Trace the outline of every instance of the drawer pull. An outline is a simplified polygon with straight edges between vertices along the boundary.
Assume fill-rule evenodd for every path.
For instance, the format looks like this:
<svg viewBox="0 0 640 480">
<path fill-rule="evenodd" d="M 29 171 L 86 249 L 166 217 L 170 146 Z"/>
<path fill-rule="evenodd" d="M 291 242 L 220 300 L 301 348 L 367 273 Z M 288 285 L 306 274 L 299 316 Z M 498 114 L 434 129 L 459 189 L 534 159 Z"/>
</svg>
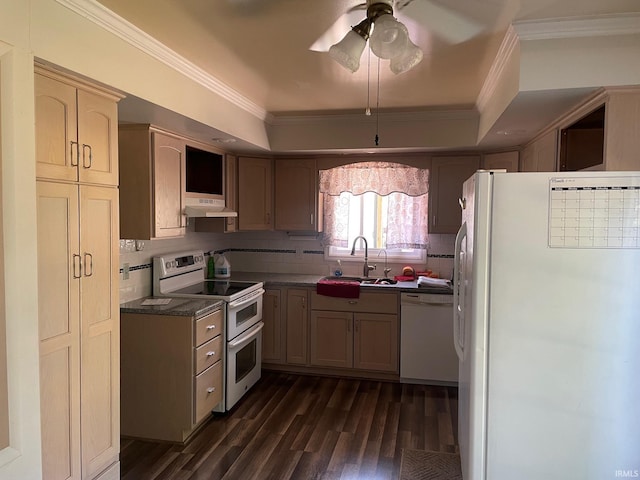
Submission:
<svg viewBox="0 0 640 480">
<path fill-rule="evenodd" d="M 206 328 L 206 330 L 214 330 L 216 327 L 216 325 L 208 325 Z"/>
<path fill-rule="evenodd" d="M 207 388 L 207 393 L 209 393 L 209 394 L 214 392 L 217 389 L 214 387 L 211 387 Z"/>
<path fill-rule="evenodd" d="M 215 351 L 210 351 L 208 352 L 207 352 L 206 356 L 209 357 L 213 356 L 215 355 Z"/>
<path fill-rule="evenodd" d="M 353 305 L 359 303 L 355 300 L 352 300 L 348 301 L 349 304 Z"/>
</svg>

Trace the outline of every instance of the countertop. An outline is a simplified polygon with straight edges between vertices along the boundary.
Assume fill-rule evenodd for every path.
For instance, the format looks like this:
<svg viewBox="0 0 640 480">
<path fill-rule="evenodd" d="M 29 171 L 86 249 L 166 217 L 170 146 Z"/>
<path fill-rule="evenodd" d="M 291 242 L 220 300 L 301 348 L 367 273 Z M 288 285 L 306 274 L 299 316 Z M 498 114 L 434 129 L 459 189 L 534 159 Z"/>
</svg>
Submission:
<svg viewBox="0 0 640 480">
<path fill-rule="evenodd" d="M 231 280 L 242 281 L 260 281 L 264 283 L 266 287 L 290 286 L 297 287 L 314 287 L 319 280 L 325 277 L 321 275 L 294 274 L 256 272 L 232 272 Z M 364 284 L 360 286 L 363 291 L 376 291 L 389 290 L 395 292 L 414 292 L 440 294 L 453 294 L 452 289 L 431 288 L 419 286 L 415 280 L 410 282 L 406 281 L 398 282 L 392 285 L 372 285 Z"/>
<path fill-rule="evenodd" d="M 215 311 L 223 305 L 223 300 L 210 299 L 166 297 L 145 297 L 121 304 L 120 309 L 120 313 L 135 313 L 178 316 L 200 316 Z M 171 298 L 171 300 L 167 305 L 141 305 L 146 299 L 163 299 Z"/>
</svg>

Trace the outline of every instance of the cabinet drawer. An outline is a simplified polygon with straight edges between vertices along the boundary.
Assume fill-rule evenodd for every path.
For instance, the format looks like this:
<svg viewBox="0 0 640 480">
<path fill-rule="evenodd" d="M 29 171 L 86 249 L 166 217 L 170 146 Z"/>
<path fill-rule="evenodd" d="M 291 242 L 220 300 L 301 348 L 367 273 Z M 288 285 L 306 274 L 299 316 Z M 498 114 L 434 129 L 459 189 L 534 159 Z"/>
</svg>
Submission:
<svg viewBox="0 0 640 480">
<path fill-rule="evenodd" d="M 210 340 L 216 336 L 222 334 L 223 319 L 223 310 L 221 309 L 211 314 L 204 317 L 196 321 L 196 338 L 195 345 L 198 346 Z"/>
<path fill-rule="evenodd" d="M 195 349 L 195 373 L 198 374 L 221 359 L 222 335 L 218 335 L 217 337 Z"/>
<path fill-rule="evenodd" d="M 194 423 L 197 423 L 211 413 L 212 409 L 222 400 L 222 361 L 219 361 L 196 377 L 195 386 L 195 413 Z"/>
<path fill-rule="evenodd" d="M 364 312 L 387 313 L 397 314 L 398 310 L 398 293 L 366 293 L 361 292 L 359 298 L 345 298 L 324 296 L 313 292 L 311 299 L 311 306 L 312 310 L 344 311 L 353 312 Z"/>
</svg>

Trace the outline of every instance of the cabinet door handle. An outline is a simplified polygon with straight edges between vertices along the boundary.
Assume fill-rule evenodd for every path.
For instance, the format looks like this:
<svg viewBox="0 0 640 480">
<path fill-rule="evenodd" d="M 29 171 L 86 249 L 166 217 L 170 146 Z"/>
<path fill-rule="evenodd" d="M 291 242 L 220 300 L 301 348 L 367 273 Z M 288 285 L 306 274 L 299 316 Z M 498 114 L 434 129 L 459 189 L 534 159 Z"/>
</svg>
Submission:
<svg viewBox="0 0 640 480">
<path fill-rule="evenodd" d="M 207 325 L 206 329 L 207 331 L 214 330 L 216 327 L 216 325 Z"/>
<path fill-rule="evenodd" d="M 188 224 L 188 217 L 186 213 L 184 213 L 180 215 L 180 221 L 179 219 L 180 228 L 186 228 Z"/>
<path fill-rule="evenodd" d="M 91 277 L 93 273 L 93 259 L 92 254 L 88 253 L 84 253 L 85 267 L 84 277 Z"/>
<path fill-rule="evenodd" d="M 73 254 L 73 278 L 77 279 L 81 278 L 82 274 L 82 260 L 80 255 L 78 254 Z"/>
<path fill-rule="evenodd" d="M 208 357 L 211 357 L 215 355 L 215 351 L 210 351 L 206 353 L 207 358 Z"/>
<path fill-rule="evenodd" d="M 355 332 L 357 333 L 359 330 L 359 320 L 356 320 L 355 323 Z"/>
<path fill-rule="evenodd" d="M 211 387 L 207 388 L 207 393 L 209 393 L 209 394 L 214 392 L 217 389 L 214 387 Z"/>
<path fill-rule="evenodd" d="M 70 144 L 71 166 L 76 167 L 79 165 L 79 157 L 80 155 L 78 142 L 74 141 L 71 141 Z M 74 153 L 74 145 L 75 147 L 75 156 Z M 74 163 L 74 159 L 75 157 L 75 161 Z"/>
<path fill-rule="evenodd" d="M 84 144 L 82 145 L 82 149 L 83 163 L 82 161 L 83 168 L 89 169 L 92 165 L 92 149 L 90 145 Z M 87 156 L 85 154 L 86 149 L 88 149 L 89 153 L 88 158 L 89 161 L 87 166 L 86 160 Z"/>
<path fill-rule="evenodd" d="M 310 214 L 310 224 L 313 225 L 314 223 L 314 214 L 312 214 L 314 213 Z"/>
</svg>

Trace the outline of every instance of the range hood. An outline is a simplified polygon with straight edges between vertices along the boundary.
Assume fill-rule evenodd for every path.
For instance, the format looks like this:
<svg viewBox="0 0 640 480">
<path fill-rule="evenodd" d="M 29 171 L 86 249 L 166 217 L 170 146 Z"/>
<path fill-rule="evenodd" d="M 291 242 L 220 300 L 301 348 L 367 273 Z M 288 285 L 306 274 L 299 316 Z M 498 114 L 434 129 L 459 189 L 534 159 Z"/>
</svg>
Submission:
<svg viewBox="0 0 640 480">
<path fill-rule="evenodd" d="M 238 215 L 236 211 L 226 208 L 224 199 L 192 198 L 187 197 L 185 200 L 185 213 L 188 217 L 195 218 L 216 218 L 237 217 Z"/>
</svg>

